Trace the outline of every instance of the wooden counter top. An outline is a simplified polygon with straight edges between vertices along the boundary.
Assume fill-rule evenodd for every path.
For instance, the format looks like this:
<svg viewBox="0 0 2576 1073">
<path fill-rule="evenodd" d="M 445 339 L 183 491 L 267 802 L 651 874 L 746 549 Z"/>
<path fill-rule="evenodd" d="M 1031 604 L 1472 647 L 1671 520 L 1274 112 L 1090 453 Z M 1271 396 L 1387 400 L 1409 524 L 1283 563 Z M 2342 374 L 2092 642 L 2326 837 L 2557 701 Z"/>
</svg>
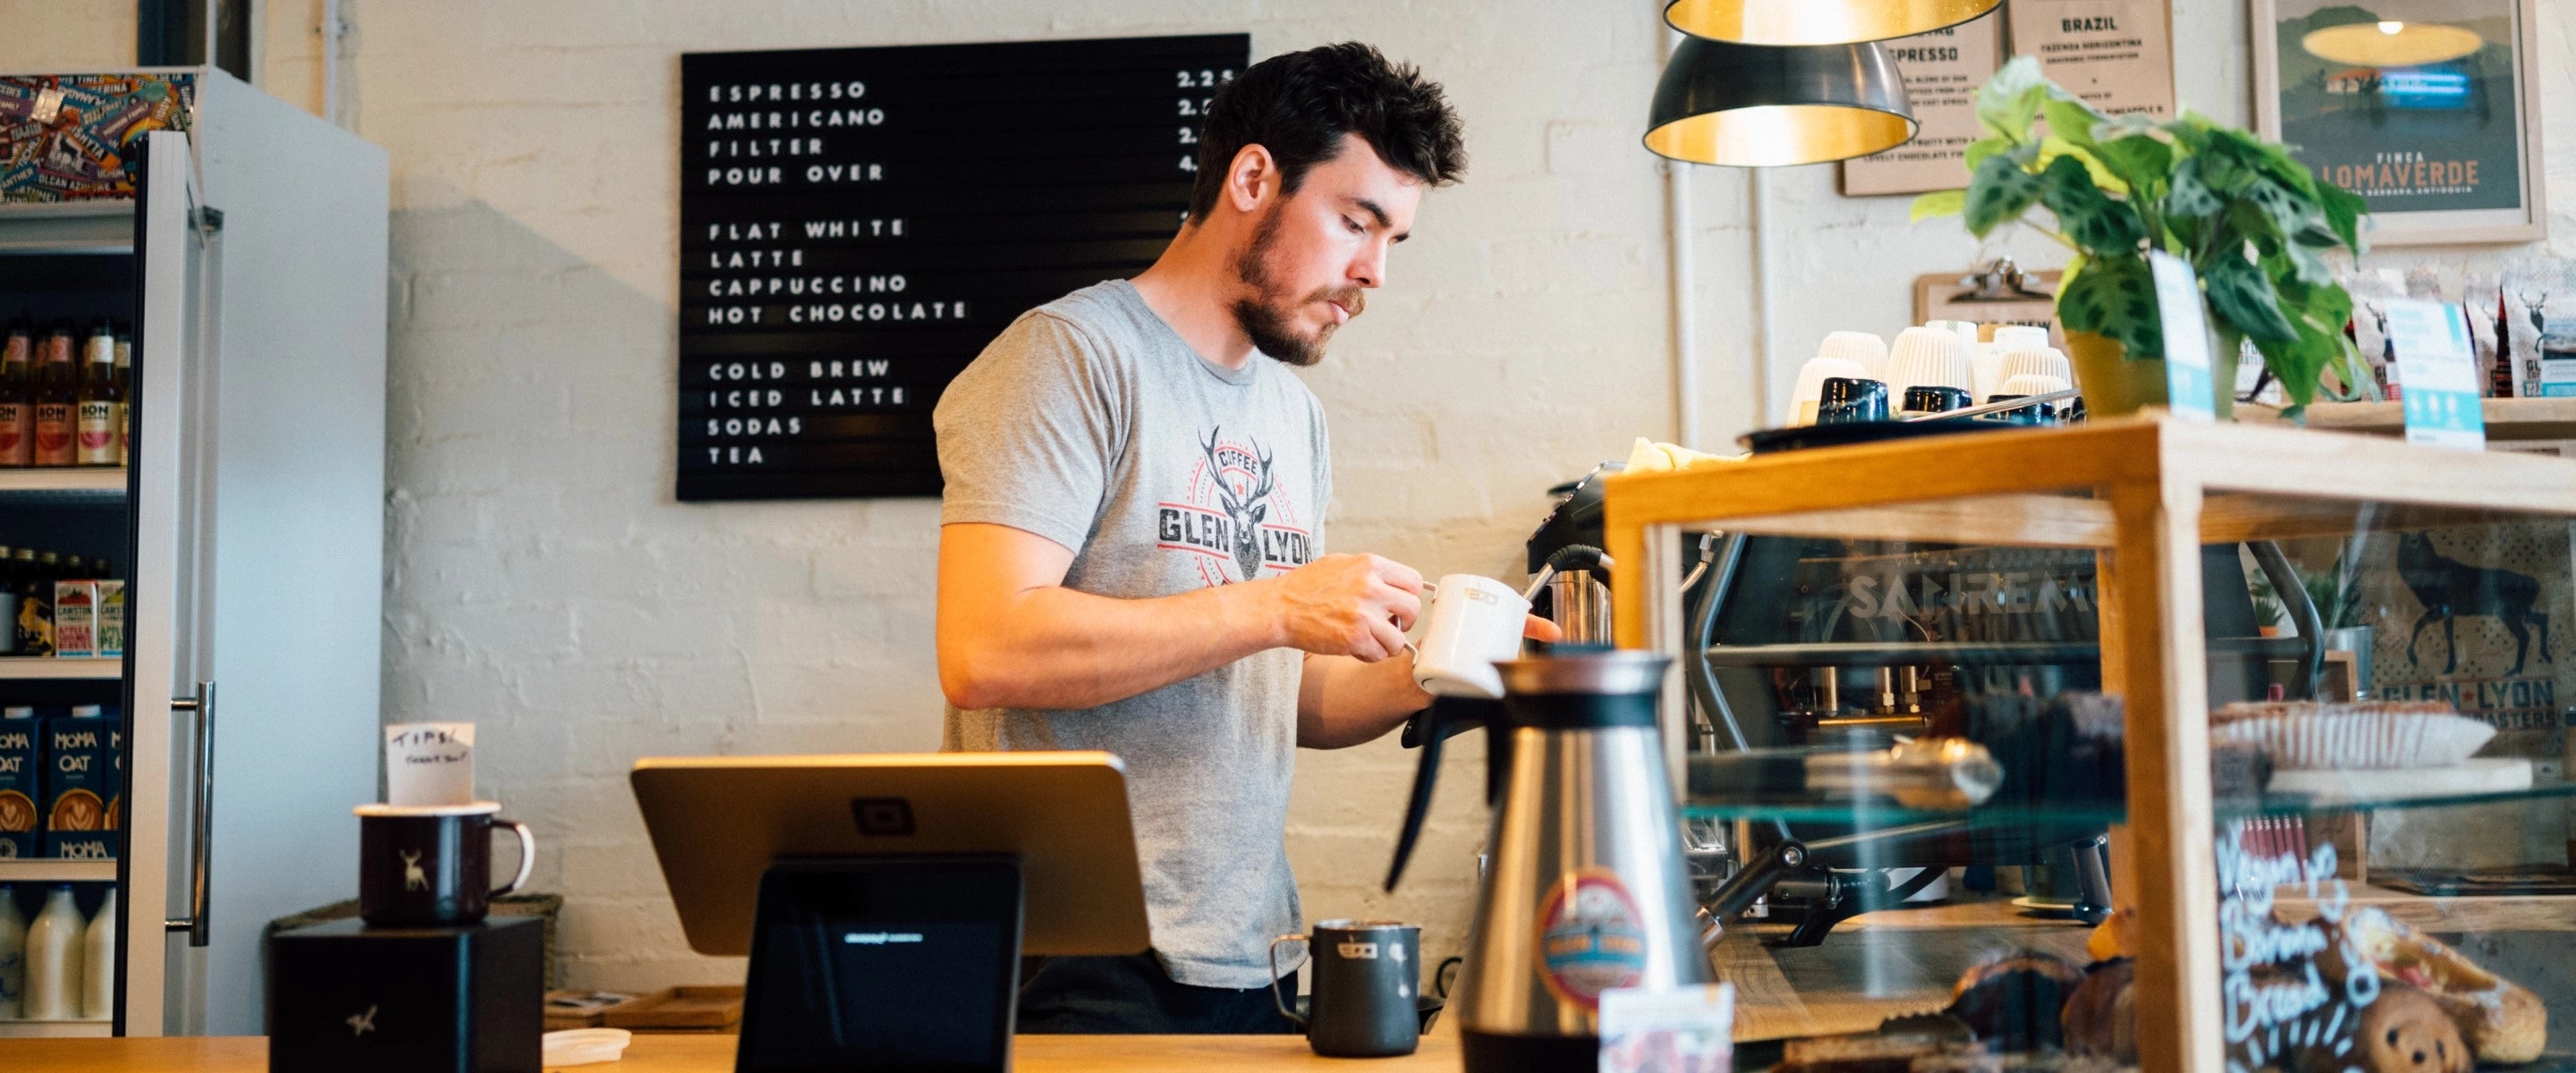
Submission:
<svg viewBox="0 0 2576 1073">
<path fill-rule="evenodd" d="M 1452 1073 L 1462 1065 L 1454 1032 L 1434 1031 L 1412 1057 L 1367 1060 L 1315 1057 L 1300 1036 L 1020 1036 L 1014 1041 L 1013 1068 L 1018 1073 L 1198 1073 L 1209 1070 L 1255 1073 L 1272 1070 L 1336 1069 L 1372 1073 Z M 174 1037 L 107 1040 L 0 1040 L 0 1069 L 44 1070 L 48 1073 L 266 1073 L 266 1040 L 259 1037 Z M 638 1035 L 621 1062 L 564 1068 L 603 1073 L 731 1073 L 737 1036 Z"/>
</svg>

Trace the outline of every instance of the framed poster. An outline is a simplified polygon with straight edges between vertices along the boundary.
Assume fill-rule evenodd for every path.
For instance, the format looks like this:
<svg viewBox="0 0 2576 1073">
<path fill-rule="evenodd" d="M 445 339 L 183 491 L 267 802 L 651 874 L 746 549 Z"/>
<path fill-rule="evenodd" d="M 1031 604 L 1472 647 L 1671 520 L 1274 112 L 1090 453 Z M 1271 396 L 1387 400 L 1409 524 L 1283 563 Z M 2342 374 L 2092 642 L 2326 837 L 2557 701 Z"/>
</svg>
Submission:
<svg viewBox="0 0 2576 1073">
<path fill-rule="evenodd" d="M 2321 176 L 2364 197 L 2373 215 L 2363 237 L 2379 245 L 2525 242 L 2544 237 L 2535 0 L 2369 0 L 2357 6 L 2342 0 L 2253 0 L 2252 27 L 2258 131 L 2292 146 L 2296 157 Z"/>
<path fill-rule="evenodd" d="M 2106 115 L 2140 113 L 2160 122 L 2174 117 L 2177 108 L 2169 0 L 2015 0 L 2007 5 L 2013 55 L 2036 57 L 2045 75 Z"/>
<path fill-rule="evenodd" d="M 1842 162 L 1840 192 L 1847 196 L 1913 193 L 1964 188 L 1970 179 L 1963 158 L 1967 145 L 1985 134 L 1973 108 L 1976 92 L 2002 64 L 2001 17 L 1992 13 L 1964 24 L 1887 42 L 1882 46 L 1901 74 L 1918 128 L 1916 136 L 1905 144 L 1883 152 Z"/>
</svg>

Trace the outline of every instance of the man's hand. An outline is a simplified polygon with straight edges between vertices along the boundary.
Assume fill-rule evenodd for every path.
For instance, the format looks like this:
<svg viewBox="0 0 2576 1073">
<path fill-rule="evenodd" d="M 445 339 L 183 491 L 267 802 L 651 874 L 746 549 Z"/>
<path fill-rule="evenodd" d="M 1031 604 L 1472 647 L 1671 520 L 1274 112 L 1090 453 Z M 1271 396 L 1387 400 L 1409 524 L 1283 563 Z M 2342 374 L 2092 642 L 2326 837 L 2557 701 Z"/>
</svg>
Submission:
<svg viewBox="0 0 2576 1073">
<path fill-rule="evenodd" d="M 1404 632 L 1420 613 L 1423 578 L 1415 570 L 1373 554 L 1329 554 L 1273 579 L 1271 598 L 1288 646 L 1317 655 L 1346 655 L 1371 664 L 1405 650 Z"/>
</svg>

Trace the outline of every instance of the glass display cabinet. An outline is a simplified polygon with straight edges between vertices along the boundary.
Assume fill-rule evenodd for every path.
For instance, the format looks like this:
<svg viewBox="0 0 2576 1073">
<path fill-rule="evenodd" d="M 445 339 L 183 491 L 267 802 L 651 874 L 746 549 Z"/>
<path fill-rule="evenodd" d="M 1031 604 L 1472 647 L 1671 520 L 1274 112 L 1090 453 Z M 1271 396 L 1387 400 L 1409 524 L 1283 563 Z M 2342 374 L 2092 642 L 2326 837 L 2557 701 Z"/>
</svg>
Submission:
<svg viewBox="0 0 2576 1073">
<path fill-rule="evenodd" d="M 2045 1068 L 2106 1062 L 2162 1070 L 2322 1073 L 2576 1067 L 2576 870 L 2571 870 L 2567 744 L 2576 462 L 2530 453 L 2468 453 L 2274 426 L 2194 424 L 2150 417 L 2058 429 L 2005 429 L 1790 450 L 1606 480 L 1605 519 L 1619 644 L 1675 653 L 1664 726 L 1714 963 L 1738 989 L 1739 1065 L 1835 1069 L 1837 1056 L 1877 1053 L 1914 1068 Z"/>
</svg>

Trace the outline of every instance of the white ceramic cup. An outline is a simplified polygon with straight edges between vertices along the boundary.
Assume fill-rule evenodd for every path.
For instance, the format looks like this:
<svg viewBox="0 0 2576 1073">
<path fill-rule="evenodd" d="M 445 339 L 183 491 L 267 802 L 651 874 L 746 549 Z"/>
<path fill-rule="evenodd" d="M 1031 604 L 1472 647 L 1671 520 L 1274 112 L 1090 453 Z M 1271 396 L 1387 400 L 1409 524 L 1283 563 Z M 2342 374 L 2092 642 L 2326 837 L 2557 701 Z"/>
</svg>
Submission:
<svg viewBox="0 0 2576 1073">
<path fill-rule="evenodd" d="M 1919 386 L 1942 386 L 1968 390 L 1974 389 L 1973 372 L 1965 349 L 1956 333 L 1933 327 L 1914 327 L 1901 331 L 1891 351 L 1890 368 L 1887 378 L 1892 408 L 1901 406 L 1906 389 Z"/>
<path fill-rule="evenodd" d="M 1845 360 L 1859 363 L 1865 371 L 1866 378 L 1885 380 L 1888 374 L 1889 352 L 1887 342 L 1877 334 L 1854 331 L 1836 331 L 1828 334 L 1818 348 L 1818 357 Z"/>
<path fill-rule="evenodd" d="M 1449 574 L 1425 589 L 1430 599 L 1419 621 L 1412 674 L 1418 686 L 1437 696 L 1500 699 L 1504 689 L 1494 662 L 1518 658 L 1529 604 L 1518 592 L 1494 579 L 1468 574 Z"/>
</svg>

